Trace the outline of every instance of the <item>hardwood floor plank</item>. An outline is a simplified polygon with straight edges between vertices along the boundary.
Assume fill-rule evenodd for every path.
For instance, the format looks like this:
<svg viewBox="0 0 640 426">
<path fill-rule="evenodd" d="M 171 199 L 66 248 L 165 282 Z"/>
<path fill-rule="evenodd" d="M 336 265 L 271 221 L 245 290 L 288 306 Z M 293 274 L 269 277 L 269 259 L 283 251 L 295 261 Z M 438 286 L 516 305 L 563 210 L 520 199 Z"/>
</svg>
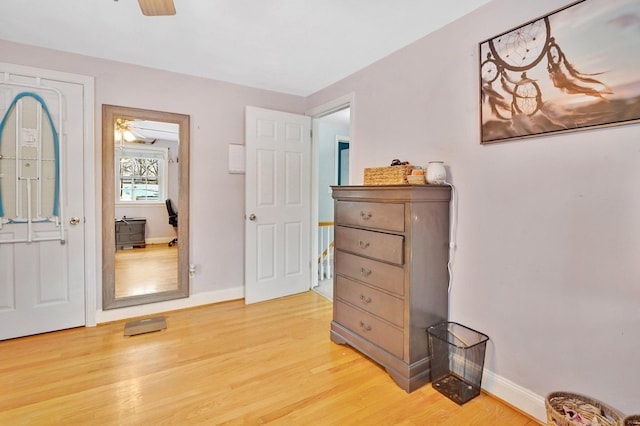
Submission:
<svg viewBox="0 0 640 426">
<path fill-rule="evenodd" d="M 399 388 L 382 368 L 348 346 L 337 345 L 329 341 L 329 324 L 332 314 L 332 304 L 316 293 L 308 293 L 247 306 L 241 300 L 185 310 L 166 313 L 167 327 L 164 331 L 129 337 L 123 335 L 125 320 L 90 328 L 81 328 L 0 342 L 0 424 L 139 425 L 229 424 L 316 425 L 534 425 L 531 419 L 484 393 L 460 407 L 427 385 L 408 395 Z"/>
</svg>

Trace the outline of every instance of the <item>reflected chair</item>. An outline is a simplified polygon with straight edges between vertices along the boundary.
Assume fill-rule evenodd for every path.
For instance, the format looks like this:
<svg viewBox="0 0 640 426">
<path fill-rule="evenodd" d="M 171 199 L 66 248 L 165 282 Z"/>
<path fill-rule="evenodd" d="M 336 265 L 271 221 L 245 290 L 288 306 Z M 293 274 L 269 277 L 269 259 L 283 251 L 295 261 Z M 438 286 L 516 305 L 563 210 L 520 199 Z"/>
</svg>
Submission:
<svg viewBox="0 0 640 426">
<path fill-rule="evenodd" d="M 168 223 L 173 226 L 176 230 L 177 233 L 178 223 L 178 214 L 174 209 L 172 205 L 172 203 L 170 199 L 166 199 L 166 205 L 168 216 Z M 171 240 L 168 244 L 170 247 L 178 243 L 178 238 L 176 237 Z"/>
</svg>

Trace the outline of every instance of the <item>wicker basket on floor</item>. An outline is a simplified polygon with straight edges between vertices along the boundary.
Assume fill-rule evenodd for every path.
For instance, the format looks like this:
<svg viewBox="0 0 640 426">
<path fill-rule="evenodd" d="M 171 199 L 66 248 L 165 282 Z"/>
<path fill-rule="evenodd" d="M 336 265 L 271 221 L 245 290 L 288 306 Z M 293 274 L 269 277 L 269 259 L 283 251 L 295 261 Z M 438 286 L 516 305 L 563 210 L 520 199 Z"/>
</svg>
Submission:
<svg viewBox="0 0 640 426">
<path fill-rule="evenodd" d="M 545 402 L 548 424 L 550 426 L 583 426 L 583 424 L 569 420 L 564 411 L 564 407 L 574 411 L 579 414 L 581 418 L 589 421 L 593 424 L 596 419 L 599 426 L 623 426 L 623 415 L 617 410 L 598 400 L 585 396 L 573 393 L 563 392 L 552 392 L 546 397 Z"/>
<path fill-rule="evenodd" d="M 364 170 L 364 185 L 385 185 L 404 184 L 408 184 L 407 177 L 413 170 L 414 166 L 410 165 L 399 165 L 397 166 L 366 168 Z"/>
<path fill-rule="evenodd" d="M 640 426 L 640 414 L 634 414 L 636 415 L 632 415 L 625 417 L 623 425 L 626 426 Z"/>
</svg>

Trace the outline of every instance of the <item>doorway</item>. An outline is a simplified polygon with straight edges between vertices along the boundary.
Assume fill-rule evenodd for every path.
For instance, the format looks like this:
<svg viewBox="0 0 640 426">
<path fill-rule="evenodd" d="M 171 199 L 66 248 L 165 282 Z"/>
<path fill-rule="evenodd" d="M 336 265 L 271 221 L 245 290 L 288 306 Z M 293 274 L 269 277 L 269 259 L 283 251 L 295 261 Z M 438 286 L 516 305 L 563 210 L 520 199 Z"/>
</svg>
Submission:
<svg viewBox="0 0 640 426">
<path fill-rule="evenodd" d="M 314 143 L 317 148 L 317 209 L 316 248 L 317 254 L 315 258 L 317 271 L 314 275 L 312 289 L 328 299 L 333 300 L 333 276 L 334 272 L 333 259 L 334 233 L 334 207 L 331 186 L 336 185 L 348 185 L 351 180 L 350 174 L 351 108 L 349 103 L 347 105 L 329 112 L 314 119 Z"/>
<path fill-rule="evenodd" d="M 351 123 L 354 95 L 350 94 L 307 111 L 305 116 L 247 106 L 246 139 L 245 219 L 245 303 L 251 303 L 301 291 L 318 290 L 320 262 L 315 261 L 321 254 L 319 236 L 320 215 L 328 215 L 329 226 L 333 228 L 333 201 L 330 187 L 337 182 L 337 174 L 340 169 L 342 183 L 352 182 L 351 175 L 353 156 L 349 154 L 353 141 Z M 281 225 L 272 220 L 269 209 L 262 212 L 257 211 L 260 205 L 278 205 L 279 210 L 295 215 L 300 214 L 300 208 L 305 211 L 304 218 L 281 218 L 290 224 L 286 240 L 282 239 Z M 283 137 L 297 146 L 288 153 L 288 163 L 275 147 L 258 150 L 257 140 L 267 143 L 277 143 Z M 327 144 L 319 143 L 320 127 L 339 123 L 339 130 L 335 130 Z M 282 276 L 283 264 L 289 277 L 297 276 L 301 279 L 295 286 L 286 284 L 289 280 L 276 278 Z M 289 194 L 285 198 L 290 205 L 285 211 L 276 202 L 278 193 Z M 324 296 L 332 299 L 333 287 L 329 278 L 324 284 L 328 291 Z M 288 173 L 273 173 L 276 169 L 286 164 L 293 166 Z M 309 157 L 306 152 L 294 152 L 301 146 L 310 146 L 310 161 L 302 159 Z M 329 160 L 320 161 L 321 149 L 330 151 Z M 332 244 L 328 244 L 330 248 L 328 267 L 333 268 Z M 277 183 L 276 175 L 289 178 L 286 182 Z M 281 123 L 283 116 L 288 116 L 289 123 Z M 333 230 L 330 229 L 329 241 L 333 241 Z M 338 157 L 342 153 L 339 168 L 336 162 Z M 279 282 L 278 286 L 270 286 L 274 282 Z M 309 133 L 309 121 L 313 129 Z M 299 250 L 292 249 L 298 243 Z M 310 173 L 300 173 L 311 169 Z M 284 246 L 279 241 L 288 242 Z"/>
<path fill-rule="evenodd" d="M 337 185 L 349 185 L 349 172 L 350 138 L 337 136 L 336 138 L 337 148 L 336 163 L 337 177 L 336 179 Z"/>
</svg>

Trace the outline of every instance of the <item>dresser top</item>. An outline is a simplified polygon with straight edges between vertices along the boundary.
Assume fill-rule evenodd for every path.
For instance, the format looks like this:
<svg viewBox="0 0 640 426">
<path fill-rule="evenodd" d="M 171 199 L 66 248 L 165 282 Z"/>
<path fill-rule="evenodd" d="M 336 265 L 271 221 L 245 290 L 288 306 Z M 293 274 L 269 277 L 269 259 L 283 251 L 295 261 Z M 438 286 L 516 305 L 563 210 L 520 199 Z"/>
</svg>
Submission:
<svg viewBox="0 0 640 426">
<path fill-rule="evenodd" d="M 403 184 L 401 185 L 367 185 L 331 186 L 332 190 L 332 197 L 336 200 L 348 200 L 402 202 L 448 202 L 451 198 L 451 187 L 448 185 L 419 185 Z"/>
<path fill-rule="evenodd" d="M 118 223 L 131 223 L 146 222 L 146 218 L 140 217 L 124 217 L 120 218 L 115 218 L 115 222 Z"/>
</svg>

